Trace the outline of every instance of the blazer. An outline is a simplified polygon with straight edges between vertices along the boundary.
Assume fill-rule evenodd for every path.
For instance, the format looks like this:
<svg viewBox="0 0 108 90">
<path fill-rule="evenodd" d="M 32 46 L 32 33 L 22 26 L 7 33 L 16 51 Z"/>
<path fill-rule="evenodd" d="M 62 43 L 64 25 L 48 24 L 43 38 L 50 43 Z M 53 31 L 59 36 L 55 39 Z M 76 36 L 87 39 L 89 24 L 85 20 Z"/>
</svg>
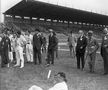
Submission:
<svg viewBox="0 0 108 90">
<path fill-rule="evenodd" d="M 58 43 L 58 39 L 53 35 L 54 36 L 49 35 L 49 41 L 48 50 L 49 50 L 53 49 L 53 51 L 56 47 Z"/>
<path fill-rule="evenodd" d="M 76 53 L 85 53 L 85 51 L 87 44 L 87 38 L 84 36 L 82 36 L 82 40 L 79 38 L 81 38 L 80 36 L 77 40 L 76 50 Z M 82 47 L 82 48 L 81 49 L 81 47 Z"/>
<path fill-rule="evenodd" d="M 1 51 L 5 50 L 10 51 L 11 51 L 11 43 L 9 37 L 5 36 L 7 37 L 3 37 L 0 44 Z"/>
<path fill-rule="evenodd" d="M 105 34 L 102 38 L 101 50 L 101 54 L 102 56 L 107 53 L 108 55 L 108 33 L 106 36 Z"/>
<path fill-rule="evenodd" d="M 33 39 L 33 48 L 39 49 L 40 51 L 42 44 L 42 37 L 40 35 L 36 34 L 34 34 Z"/>
</svg>

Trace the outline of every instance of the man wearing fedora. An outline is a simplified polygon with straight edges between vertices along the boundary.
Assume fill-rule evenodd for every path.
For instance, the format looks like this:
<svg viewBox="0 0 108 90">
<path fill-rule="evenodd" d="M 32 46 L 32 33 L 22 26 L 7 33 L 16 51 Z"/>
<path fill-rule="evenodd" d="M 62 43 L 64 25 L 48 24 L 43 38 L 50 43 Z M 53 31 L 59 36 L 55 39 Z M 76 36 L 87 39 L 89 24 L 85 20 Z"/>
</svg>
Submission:
<svg viewBox="0 0 108 90">
<path fill-rule="evenodd" d="M 56 36 L 55 37 L 55 32 L 51 29 L 49 29 L 50 33 L 49 38 L 48 50 L 47 57 L 47 66 L 51 65 L 50 64 L 54 65 L 54 53 L 58 42 Z"/>
<path fill-rule="evenodd" d="M 39 29 L 36 29 L 35 32 L 36 32 L 33 37 L 33 54 L 34 64 L 37 64 L 37 60 L 38 58 L 38 63 L 41 64 L 42 63 L 41 56 L 41 51 L 42 43 L 42 39 L 41 34 Z"/>
<path fill-rule="evenodd" d="M 104 34 L 102 38 L 101 51 L 101 55 L 103 59 L 104 65 L 104 75 L 107 75 L 108 73 L 108 28 L 105 28 L 103 31 Z"/>
</svg>

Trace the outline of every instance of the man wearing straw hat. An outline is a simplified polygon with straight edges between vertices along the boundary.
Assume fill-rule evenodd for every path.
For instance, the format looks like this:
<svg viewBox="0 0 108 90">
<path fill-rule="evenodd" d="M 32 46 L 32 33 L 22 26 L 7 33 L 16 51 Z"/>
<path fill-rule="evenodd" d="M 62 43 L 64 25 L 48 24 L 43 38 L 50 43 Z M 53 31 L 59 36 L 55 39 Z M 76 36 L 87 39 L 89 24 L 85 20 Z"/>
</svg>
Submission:
<svg viewBox="0 0 108 90">
<path fill-rule="evenodd" d="M 89 30 L 91 31 L 88 31 L 88 35 L 87 48 L 87 54 L 89 57 L 89 62 L 88 63 L 90 71 L 91 72 L 93 73 L 94 71 L 95 61 L 96 57 L 96 53 L 99 47 L 99 45 L 97 41 L 93 38 L 93 31 Z"/>
</svg>

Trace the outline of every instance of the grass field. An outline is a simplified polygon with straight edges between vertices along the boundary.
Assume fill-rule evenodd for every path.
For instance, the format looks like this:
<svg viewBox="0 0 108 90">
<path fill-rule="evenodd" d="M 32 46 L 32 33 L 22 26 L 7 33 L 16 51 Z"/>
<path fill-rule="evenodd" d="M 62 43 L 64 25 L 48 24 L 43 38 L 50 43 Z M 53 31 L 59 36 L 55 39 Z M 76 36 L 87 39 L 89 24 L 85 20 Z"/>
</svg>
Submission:
<svg viewBox="0 0 108 90">
<path fill-rule="evenodd" d="M 13 67 L 13 63 L 9 68 L 0 68 L 0 90 L 26 90 L 33 85 L 37 85 L 41 87 L 45 90 L 46 90 L 53 85 L 52 82 L 52 78 L 48 80 L 47 79 L 48 70 L 52 69 L 52 73 L 51 76 L 52 76 L 56 73 L 60 71 L 61 71 L 65 72 L 67 77 L 69 90 L 108 90 L 108 76 L 103 75 L 103 62 L 101 57 L 100 54 L 97 54 L 96 62 L 95 67 L 95 73 L 89 73 L 88 65 L 86 63 L 85 69 L 84 71 L 80 70 L 79 71 L 76 67 L 76 59 L 71 58 L 68 51 L 59 51 L 59 58 L 57 59 L 55 59 L 55 66 L 45 67 L 45 56 L 43 53 L 42 60 L 43 61 L 42 65 L 35 65 L 32 63 L 25 63 L 25 67 L 21 69 L 18 67 Z M 62 49 L 68 49 L 68 46 L 62 45 L 59 47 Z M 60 39 L 62 43 L 63 37 L 65 41 L 67 37 L 62 36 L 62 38 L 60 35 L 59 39 Z M 63 42 L 65 42 L 64 40 Z"/>
</svg>

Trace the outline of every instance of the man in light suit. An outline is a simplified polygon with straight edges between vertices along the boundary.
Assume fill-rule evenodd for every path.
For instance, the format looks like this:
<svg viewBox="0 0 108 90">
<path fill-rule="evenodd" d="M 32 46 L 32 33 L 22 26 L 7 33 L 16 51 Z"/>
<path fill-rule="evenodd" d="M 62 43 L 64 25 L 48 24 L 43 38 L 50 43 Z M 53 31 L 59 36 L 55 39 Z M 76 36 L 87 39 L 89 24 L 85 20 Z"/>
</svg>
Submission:
<svg viewBox="0 0 108 90">
<path fill-rule="evenodd" d="M 85 52 L 87 44 L 87 39 L 84 35 L 84 33 L 81 29 L 79 32 L 79 38 L 77 39 L 76 52 L 77 64 L 77 68 L 80 69 L 80 61 L 82 64 L 82 71 L 84 68 L 85 61 L 84 60 Z"/>
<path fill-rule="evenodd" d="M 89 57 L 89 62 L 88 63 L 90 71 L 92 74 L 94 71 L 95 61 L 96 57 L 96 53 L 99 47 L 99 45 L 97 41 L 93 38 L 93 31 L 90 30 L 88 33 L 87 47 L 87 54 Z"/>
<path fill-rule="evenodd" d="M 106 28 L 103 30 L 104 34 L 102 38 L 101 51 L 101 55 L 103 59 L 104 65 L 104 75 L 107 75 L 108 73 L 108 28 Z"/>
<path fill-rule="evenodd" d="M 41 54 L 42 40 L 41 34 L 39 30 L 40 29 L 36 29 L 36 32 L 33 37 L 33 56 L 35 66 L 37 63 L 37 57 L 39 61 L 39 64 L 43 63 L 42 62 L 41 58 Z"/>
</svg>

